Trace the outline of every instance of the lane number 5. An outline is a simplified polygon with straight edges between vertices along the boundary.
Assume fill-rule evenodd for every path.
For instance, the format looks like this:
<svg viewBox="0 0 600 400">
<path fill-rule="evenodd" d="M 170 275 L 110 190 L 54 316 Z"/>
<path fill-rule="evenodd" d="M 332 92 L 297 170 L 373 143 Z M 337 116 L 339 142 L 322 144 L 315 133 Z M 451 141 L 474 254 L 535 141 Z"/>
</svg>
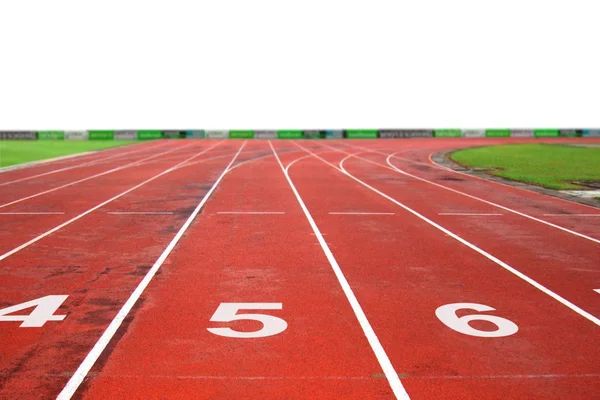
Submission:
<svg viewBox="0 0 600 400">
<path fill-rule="evenodd" d="M 287 329 L 287 322 L 281 318 L 271 315 L 247 313 L 237 313 L 241 310 L 282 310 L 282 303 L 221 303 L 209 321 L 216 322 L 230 322 L 240 320 L 250 320 L 262 322 L 263 326 L 260 330 L 249 332 L 243 332 L 234 330 L 230 328 L 207 328 L 208 331 L 216 335 L 235 338 L 258 338 L 272 336 L 280 333 Z"/>
</svg>

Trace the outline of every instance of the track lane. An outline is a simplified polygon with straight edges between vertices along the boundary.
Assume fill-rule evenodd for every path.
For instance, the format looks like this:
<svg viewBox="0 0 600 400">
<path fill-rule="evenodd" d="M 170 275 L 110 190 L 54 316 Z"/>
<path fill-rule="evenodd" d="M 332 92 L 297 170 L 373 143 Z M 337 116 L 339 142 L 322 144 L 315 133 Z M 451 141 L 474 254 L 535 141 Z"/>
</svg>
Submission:
<svg viewBox="0 0 600 400">
<path fill-rule="evenodd" d="M 205 194 L 204 187 L 212 182 L 223 170 L 241 144 L 231 144 L 232 153 L 229 159 L 221 158 L 202 164 L 175 170 L 120 198 L 103 211 L 120 210 L 140 211 L 162 207 L 170 209 L 171 215 L 134 216 L 108 215 L 100 209 L 4 260 L 0 261 L 0 291 L 2 295 L 0 307 L 6 307 L 48 295 L 69 295 L 67 299 L 56 313 L 68 315 L 63 322 L 47 322 L 42 328 L 19 328 L 19 322 L 0 322 L 0 340 L 3 344 L 0 360 L 0 398 L 45 398 L 56 396 L 125 301 L 163 250 L 192 209 Z"/>
<path fill-rule="evenodd" d="M 410 207 L 512 266 L 596 316 L 600 318 L 600 305 L 597 294 L 593 290 L 600 287 L 600 271 L 597 266 L 600 255 L 600 245 L 570 234 L 506 212 L 499 216 L 455 215 L 438 215 L 442 213 L 452 213 L 465 214 L 472 213 L 491 214 L 499 212 L 496 208 L 440 189 L 423 182 L 409 178 L 401 184 L 397 181 L 386 179 L 395 177 L 395 172 L 357 159 L 350 158 L 343 164 L 349 173 L 366 182 Z"/>
<path fill-rule="evenodd" d="M 519 188 L 490 181 L 455 171 L 449 170 L 434 163 L 430 159 L 430 155 L 435 152 L 455 148 L 464 148 L 465 144 L 457 141 L 439 144 L 435 141 L 430 141 L 413 148 L 400 150 L 401 154 L 396 154 L 397 146 L 382 150 L 369 149 L 373 146 L 348 146 L 354 149 L 373 150 L 378 154 L 384 156 L 392 155 L 391 163 L 401 165 L 402 170 L 419 177 L 465 193 L 533 216 L 595 238 L 600 238 L 600 227 L 593 220 L 578 217 L 564 218 L 570 214 L 577 214 L 600 213 L 598 208 L 549 196 Z M 579 143 L 579 139 L 571 140 L 543 140 L 542 143 Z M 588 139 L 585 143 L 600 143 L 599 140 Z M 493 144 L 502 144 L 513 143 L 505 140 Z M 544 214 L 560 214 L 565 216 L 549 216 Z M 482 141 L 475 144 L 481 145 Z"/>
<path fill-rule="evenodd" d="M 476 253 L 342 174 L 321 161 L 308 158 L 291 167 L 290 174 L 339 261 L 412 399 L 425 398 L 461 399 L 472 398 L 592 398 L 599 391 L 598 349 L 589 345 L 598 339 L 597 327 L 538 290 Z M 446 303 L 482 303 L 497 309 L 489 314 L 504 317 L 517 324 L 520 329 L 516 334 L 502 338 L 480 338 L 459 333 L 449 328 L 435 317 L 435 310 Z M 329 215 L 328 211 L 365 211 L 391 212 L 395 215 Z M 332 152 L 320 156 L 331 162 L 340 161 L 340 155 Z M 474 324 L 478 329 L 489 330 L 491 325 Z M 413 185 L 407 184 L 404 192 L 411 191 Z M 317 173 L 320 179 L 312 179 Z"/>
<path fill-rule="evenodd" d="M 94 376 L 82 394 L 87 398 L 128 397 L 139 395 L 148 398 L 172 397 L 221 398 L 393 398 L 391 391 L 322 252 L 276 160 L 272 156 L 250 161 L 241 153 L 239 167 L 231 170 L 177 248 L 164 263 L 162 275 L 151 284 L 143 296 L 144 305 L 104 365 L 93 370 Z M 206 331 L 210 327 L 228 326 L 236 330 L 255 331 L 260 324 L 240 321 L 230 325 L 208 322 L 221 302 L 281 302 L 283 309 L 263 312 L 286 319 L 289 328 L 278 335 L 257 339 L 238 339 L 218 336 Z M 280 211 L 286 214 L 219 214 L 219 212 L 267 212 Z M 285 159 L 293 160 L 299 156 L 287 152 Z M 267 142 L 259 142 L 260 148 L 269 149 Z M 282 151 L 288 151 L 294 147 L 282 144 Z"/>
<path fill-rule="evenodd" d="M 191 146 L 184 152 L 180 152 L 179 159 L 170 161 L 167 165 L 160 163 L 143 165 L 111 174 L 106 175 L 37 197 L 0 209 L 0 212 L 64 212 L 64 214 L 57 214 L 37 216 L 33 215 L 0 215 L 0 219 L 3 223 L 0 232 L 0 260 L 4 253 L 18 246 L 58 225 L 78 216 L 96 205 L 117 195 L 169 168 L 173 167 L 186 160 L 198 160 L 212 157 L 218 149 L 227 150 L 222 144 L 214 143 L 210 146 Z"/>
<path fill-rule="evenodd" d="M 189 150 L 191 146 L 199 144 L 182 143 L 174 143 L 153 151 L 136 153 L 136 154 L 123 157 L 105 164 L 104 163 L 92 164 L 82 168 L 74 169 L 57 174 L 45 176 L 29 180 L 16 185 L 7 185 L 0 188 L 0 209 L 28 200 L 30 198 L 36 197 L 61 190 L 66 187 L 71 187 L 86 182 L 139 165 L 155 163 L 163 157 L 171 156 L 175 156 Z"/>
</svg>

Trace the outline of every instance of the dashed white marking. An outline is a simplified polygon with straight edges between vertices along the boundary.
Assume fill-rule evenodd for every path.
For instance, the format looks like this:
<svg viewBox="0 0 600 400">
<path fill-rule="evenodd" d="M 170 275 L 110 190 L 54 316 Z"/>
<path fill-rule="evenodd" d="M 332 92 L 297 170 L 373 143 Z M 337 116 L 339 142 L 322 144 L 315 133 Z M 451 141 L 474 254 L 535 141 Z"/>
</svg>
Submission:
<svg viewBox="0 0 600 400">
<path fill-rule="evenodd" d="M 542 214 L 545 216 L 556 216 L 575 217 L 600 217 L 600 214 Z"/>
<path fill-rule="evenodd" d="M 61 215 L 66 214 L 63 212 L 0 212 L 0 215 Z"/>
<path fill-rule="evenodd" d="M 299 147 L 325 163 L 338 170 L 350 178 L 367 188 L 385 198 L 437 229 L 461 243 L 490 260 L 511 273 L 557 301 L 598 326 L 600 326 L 600 319 L 591 314 L 549 289 L 538 282 L 489 253 L 440 225 L 395 199 L 354 176 L 344 169 L 343 162 L 354 155 L 350 154 L 339 163 L 339 167 L 331 163 L 306 149 L 299 144 L 294 143 Z"/>
<path fill-rule="evenodd" d="M 167 212 L 169 211 L 161 212 L 130 212 L 122 211 L 120 212 L 107 212 L 107 214 L 114 215 L 171 215 L 174 213 L 172 212 Z"/>
<path fill-rule="evenodd" d="M 438 213 L 438 215 L 445 216 L 500 216 L 504 214 L 499 213 Z"/>
<path fill-rule="evenodd" d="M 288 171 L 290 167 L 295 161 L 291 163 L 285 168 L 280 159 L 270 140 L 269 145 L 293 192 L 311 227 L 338 280 L 343 291 L 376 357 L 397 399 L 410 399 L 397 374 L 370 323 L 344 274 L 306 206 L 289 175 Z"/>
<path fill-rule="evenodd" d="M 281 212 L 275 211 L 259 212 L 235 211 L 228 211 L 226 212 L 217 212 L 217 214 L 248 214 L 265 215 L 269 215 L 273 214 L 274 215 L 278 215 L 285 214 L 285 212 Z"/>
<path fill-rule="evenodd" d="M 66 400 L 72 397 L 83 381 L 114 335 L 120 326 L 140 297 L 166 259 L 170 254 L 180 239 L 191 224 L 224 177 L 246 144 L 246 140 L 232 159 L 228 165 L 209 190 L 160 256 L 135 289 L 106 329 L 100 338 L 69 380 L 57 397 L 57 400 Z"/>
<path fill-rule="evenodd" d="M 395 213 L 383 212 L 328 212 L 328 214 L 333 215 L 395 215 Z"/>
</svg>

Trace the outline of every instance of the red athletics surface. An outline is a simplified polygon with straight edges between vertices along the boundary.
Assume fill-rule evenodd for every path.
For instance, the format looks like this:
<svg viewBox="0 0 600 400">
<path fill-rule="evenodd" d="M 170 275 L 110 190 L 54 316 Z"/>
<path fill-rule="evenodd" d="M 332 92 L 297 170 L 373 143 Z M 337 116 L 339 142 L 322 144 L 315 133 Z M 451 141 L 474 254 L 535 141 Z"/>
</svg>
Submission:
<svg viewBox="0 0 600 400">
<path fill-rule="evenodd" d="M 0 321 L 0 398 L 54 398 L 62 391 L 129 297 L 240 149 L 245 146 L 114 335 L 81 385 L 75 387 L 74 398 L 106 399 L 111 398 L 395 398 L 384 370 L 355 313 L 267 141 L 184 141 L 152 142 L 0 173 L 0 212 L 65 212 L 57 215 L 0 215 L 0 309 L 50 295 L 70 296 L 54 314 L 68 316 L 62 321 L 49 321 L 39 328 L 19 328 L 20 322 Z M 552 217 L 543 214 L 600 213 L 593 208 L 444 170 L 430 162 L 429 154 L 447 149 L 498 143 L 527 142 L 531 139 L 413 139 L 409 140 L 271 141 L 288 173 L 348 283 L 410 399 L 592 399 L 600 394 L 599 334 L 600 300 L 598 270 L 600 232 L 596 219 Z M 282 309 L 238 311 L 282 318 L 288 329 L 260 338 L 222 337 L 206 329 L 224 327 L 243 332 L 260 331 L 262 323 L 246 321 L 210 322 L 220 303 L 281 303 Z M 458 316 L 498 316 L 519 328 L 503 337 L 473 336 L 498 329 L 492 322 L 472 321 L 468 334 L 446 325 L 436 315 L 437 307 L 457 303 L 475 303 L 492 307 L 495 311 L 458 310 Z M 350 154 L 343 166 L 352 175 L 524 274 L 520 277 L 334 168 Z M 589 236 L 581 237 L 420 180 L 416 176 Z M 156 155 L 140 164 L 45 193 L 40 193 Z M 145 184 L 87 214 L 90 209 L 150 179 Z M 581 139 L 538 139 L 534 142 L 600 142 Z M 496 216 L 458 216 L 439 213 L 500 213 Z M 388 155 L 392 164 L 415 177 L 400 174 L 385 162 Z M 527 282 L 522 276 L 543 285 L 545 292 Z M 46 236 L 26 246 L 22 245 L 46 232 Z M 587 318 L 564 304 L 576 305 Z M 187 160 L 180 168 L 158 175 Z M 563 304 L 548 293 L 563 297 Z M 35 195 L 11 205 L 1 205 Z"/>
</svg>

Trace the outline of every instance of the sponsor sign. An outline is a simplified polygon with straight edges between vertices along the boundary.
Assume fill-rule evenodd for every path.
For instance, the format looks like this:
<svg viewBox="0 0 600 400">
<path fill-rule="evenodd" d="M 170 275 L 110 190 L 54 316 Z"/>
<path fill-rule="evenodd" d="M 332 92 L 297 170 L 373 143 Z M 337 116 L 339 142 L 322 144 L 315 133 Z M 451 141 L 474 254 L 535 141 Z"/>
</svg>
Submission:
<svg viewBox="0 0 600 400">
<path fill-rule="evenodd" d="M 510 137 L 510 129 L 486 129 L 485 132 L 485 136 L 488 137 Z"/>
<path fill-rule="evenodd" d="M 468 138 L 480 138 L 485 137 L 485 130 L 481 129 L 463 129 L 462 132 L 462 136 Z"/>
<path fill-rule="evenodd" d="M 255 138 L 258 139 L 276 139 L 277 137 L 277 131 L 273 130 L 259 130 L 255 131 Z"/>
<path fill-rule="evenodd" d="M 254 131 L 252 130 L 230 130 L 229 133 L 229 138 L 236 139 L 250 139 L 254 138 Z"/>
<path fill-rule="evenodd" d="M 379 132 L 379 137 L 387 139 L 396 138 L 414 138 L 433 137 L 433 130 L 421 129 L 380 129 Z"/>
<path fill-rule="evenodd" d="M 351 139 L 374 139 L 378 138 L 378 131 L 376 130 L 360 129 L 350 129 L 352 130 L 347 130 L 345 131 L 346 135 L 346 138 Z"/>
<path fill-rule="evenodd" d="M 582 136 L 582 130 L 576 129 L 563 129 L 559 130 L 559 136 L 564 137 L 578 137 Z"/>
<path fill-rule="evenodd" d="M 38 131 L 37 134 L 37 138 L 40 140 L 64 140 L 64 131 Z"/>
<path fill-rule="evenodd" d="M 89 136 L 88 131 L 65 131 L 65 139 L 68 140 L 88 140 Z"/>
<path fill-rule="evenodd" d="M 163 132 L 163 138 L 176 139 L 186 138 L 186 133 L 185 131 L 177 130 L 165 130 L 161 132 Z"/>
<path fill-rule="evenodd" d="M 205 136 L 205 131 L 203 130 L 187 130 L 185 133 L 186 138 L 199 139 L 204 138 Z"/>
<path fill-rule="evenodd" d="M 510 134 L 511 137 L 523 138 L 530 137 L 534 137 L 534 130 L 528 129 L 511 129 Z"/>
<path fill-rule="evenodd" d="M 534 132 L 534 136 L 537 137 L 558 137 L 559 133 L 558 129 L 535 129 Z"/>
<path fill-rule="evenodd" d="M 90 141 L 91 140 L 112 140 L 114 137 L 114 131 L 110 130 L 90 130 L 88 136 Z"/>
<path fill-rule="evenodd" d="M 582 132 L 582 136 L 587 137 L 600 137 L 600 129 L 584 129 Z"/>
<path fill-rule="evenodd" d="M 0 131 L 0 140 L 36 140 L 37 136 L 35 131 Z"/>
<path fill-rule="evenodd" d="M 325 133 L 325 137 L 328 139 L 340 139 L 344 138 L 344 131 L 342 130 L 326 130 Z"/>
<path fill-rule="evenodd" d="M 117 140 L 136 140 L 137 138 L 137 131 L 133 130 L 119 130 L 114 132 L 114 139 Z"/>
<path fill-rule="evenodd" d="M 462 136 L 461 131 L 460 129 L 437 129 L 435 130 L 434 131 L 434 137 L 460 137 Z"/>
<path fill-rule="evenodd" d="M 145 140 L 160 139 L 164 136 L 161 130 L 138 130 L 137 133 L 137 139 L 140 140 Z"/>
<path fill-rule="evenodd" d="M 303 133 L 303 137 L 307 139 L 318 139 L 325 138 L 326 132 L 323 130 L 304 130 Z"/>
<path fill-rule="evenodd" d="M 225 130 L 206 130 L 205 133 L 206 138 L 221 139 L 229 138 L 228 137 L 229 131 Z"/>
<path fill-rule="evenodd" d="M 300 130 L 278 130 L 277 133 L 277 137 L 280 139 L 301 139 L 305 136 L 303 136 L 303 132 Z"/>
</svg>

